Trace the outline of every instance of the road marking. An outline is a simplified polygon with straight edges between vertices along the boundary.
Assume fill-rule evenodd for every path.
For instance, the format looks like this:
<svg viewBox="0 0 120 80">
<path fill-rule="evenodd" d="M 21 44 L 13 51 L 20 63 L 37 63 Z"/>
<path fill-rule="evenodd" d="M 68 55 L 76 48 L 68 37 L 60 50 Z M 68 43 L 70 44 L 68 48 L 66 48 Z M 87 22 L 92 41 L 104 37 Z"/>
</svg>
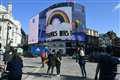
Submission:
<svg viewBox="0 0 120 80">
<path fill-rule="evenodd" d="M 29 76 L 24 80 L 31 80 L 36 76 L 29 75 L 31 76 Z M 36 70 L 35 68 L 35 71 L 32 72 L 35 73 L 39 71 L 40 69 L 41 68 L 37 68 Z"/>
</svg>

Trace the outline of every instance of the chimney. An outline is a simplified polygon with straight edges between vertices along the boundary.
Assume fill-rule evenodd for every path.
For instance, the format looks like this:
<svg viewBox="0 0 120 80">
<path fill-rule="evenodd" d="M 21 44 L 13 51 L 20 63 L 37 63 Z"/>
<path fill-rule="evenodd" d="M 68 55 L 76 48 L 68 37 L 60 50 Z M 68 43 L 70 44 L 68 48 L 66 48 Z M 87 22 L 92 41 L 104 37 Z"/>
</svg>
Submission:
<svg viewBox="0 0 120 80">
<path fill-rule="evenodd" d="M 8 13 L 11 17 L 12 15 L 12 3 L 8 3 Z"/>
</svg>

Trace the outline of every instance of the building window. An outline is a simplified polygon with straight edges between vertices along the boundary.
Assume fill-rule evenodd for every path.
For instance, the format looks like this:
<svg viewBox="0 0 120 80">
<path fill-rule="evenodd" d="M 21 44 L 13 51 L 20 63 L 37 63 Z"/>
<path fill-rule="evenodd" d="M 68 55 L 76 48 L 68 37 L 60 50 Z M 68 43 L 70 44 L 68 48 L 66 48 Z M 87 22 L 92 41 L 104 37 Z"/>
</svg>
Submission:
<svg viewBox="0 0 120 80">
<path fill-rule="evenodd" d="M 1 25 L 0 27 L 0 34 L 1 32 Z"/>
<path fill-rule="evenodd" d="M 12 27 L 8 26 L 8 30 L 12 29 L 10 28 Z"/>
<path fill-rule="evenodd" d="M 64 45 L 63 44 L 59 44 L 59 47 L 64 47 Z"/>
<path fill-rule="evenodd" d="M 71 42 L 67 42 L 66 45 L 66 47 L 71 47 L 72 43 Z"/>
<path fill-rule="evenodd" d="M 4 19 L 4 15 L 2 15 L 2 19 Z"/>
<path fill-rule="evenodd" d="M 35 23 L 35 19 L 33 19 L 32 22 Z"/>
<path fill-rule="evenodd" d="M 14 36 L 14 30 L 12 30 L 12 36 Z"/>
</svg>

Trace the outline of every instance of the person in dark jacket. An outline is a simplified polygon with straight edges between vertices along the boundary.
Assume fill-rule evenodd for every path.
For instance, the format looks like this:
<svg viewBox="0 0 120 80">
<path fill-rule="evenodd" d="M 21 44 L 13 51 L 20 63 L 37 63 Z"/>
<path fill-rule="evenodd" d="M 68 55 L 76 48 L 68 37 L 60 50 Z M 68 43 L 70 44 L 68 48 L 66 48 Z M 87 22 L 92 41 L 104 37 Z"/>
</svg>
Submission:
<svg viewBox="0 0 120 80">
<path fill-rule="evenodd" d="M 55 54 L 54 56 L 55 52 L 55 48 L 54 50 L 53 48 L 52 53 L 48 54 L 48 66 L 47 73 L 48 75 L 51 68 L 51 74 L 53 74 L 53 71 L 56 63 L 55 62 Z"/>
<path fill-rule="evenodd" d="M 104 50 L 106 51 L 97 58 L 98 60 L 97 59 L 98 64 L 96 69 L 95 80 L 115 80 L 116 75 L 117 71 L 117 65 L 119 62 L 119 60 L 111 55 L 112 49 L 113 48 L 108 47 Z M 99 79 L 98 76 L 98 72 L 99 74 Z"/>
<path fill-rule="evenodd" d="M 62 58 L 61 57 L 61 49 L 58 51 L 57 52 L 55 55 L 56 59 L 56 64 L 57 76 L 59 77 L 60 76 L 60 72 L 61 62 Z"/>
<path fill-rule="evenodd" d="M 3 55 L 3 60 L 5 65 L 7 65 L 8 62 L 11 58 L 11 54 L 14 49 L 13 47 L 9 47 L 9 45 L 6 49 L 5 53 Z"/>
<path fill-rule="evenodd" d="M 75 61 L 78 61 L 82 74 L 82 77 L 85 78 L 86 78 L 86 74 L 85 63 L 86 63 L 84 57 L 85 57 L 85 53 L 82 47 L 81 47 L 77 49 L 77 55 L 76 53 L 77 57 L 76 59 L 79 59 Z"/>
<path fill-rule="evenodd" d="M 22 58 L 17 54 L 17 50 L 13 50 L 12 57 L 10 61 L 8 61 L 6 70 L 9 71 L 8 76 L 9 80 L 21 80 L 22 76 L 22 72 L 23 64 Z"/>
</svg>

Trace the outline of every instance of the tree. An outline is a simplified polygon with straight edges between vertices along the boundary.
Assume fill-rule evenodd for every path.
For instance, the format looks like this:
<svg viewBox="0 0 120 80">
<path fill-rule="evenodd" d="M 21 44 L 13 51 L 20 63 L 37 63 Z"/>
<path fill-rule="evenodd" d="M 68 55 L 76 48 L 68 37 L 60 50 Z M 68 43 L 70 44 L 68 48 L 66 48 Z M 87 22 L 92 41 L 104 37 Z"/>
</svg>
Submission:
<svg viewBox="0 0 120 80">
<path fill-rule="evenodd" d="M 112 31 L 108 31 L 107 34 L 110 39 L 113 40 L 117 37 L 116 33 Z"/>
</svg>

